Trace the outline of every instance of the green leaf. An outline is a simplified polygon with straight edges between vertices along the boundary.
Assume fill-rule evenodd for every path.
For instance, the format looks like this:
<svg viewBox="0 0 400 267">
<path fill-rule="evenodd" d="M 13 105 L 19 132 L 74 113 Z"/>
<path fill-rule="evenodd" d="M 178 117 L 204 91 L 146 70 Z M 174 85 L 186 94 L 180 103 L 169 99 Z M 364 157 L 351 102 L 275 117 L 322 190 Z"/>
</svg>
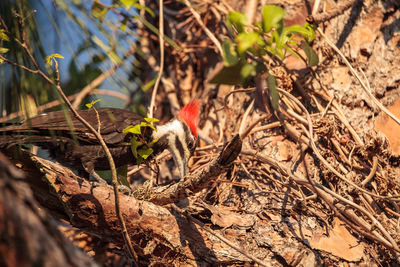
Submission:
<svg viewBox="0 0 400 267">
<path fill-rule="evenodd" d="M 152 88 L 156 81 L 157 79 L 157 75 L 156 77 L 145 84 L 141 87 L 141 88 L 143 92 L 147 92 L 150 88 Z"/>
<path fill-rule="evenodd" d="M 278 22 L 282 22 L 285 15 L 285 14 L 284 10 L 278 6 L 274 5 L 265 5 L 262 11 L 263 30 L 265 33 L 269 33 L 272 29 L 272 28 L 276 28 L 279 26 L 284 26 Z"/>
<path fill-rule="evenodd" d="M 314 66 L 318 64 L 319 63 L 319 59 L 318 56 L 309 44 L 305 41 L 303 41 L 302 44 L 302 48 L 306 55 L 308 60 L 308 63 L 310 66 Z"/>
<path fill-rule="evenodd" d="M 288 52 L 293 56 L 297 58 L 301 58 L 300 57 L 297 52 L 290 47 L 291 46 L 286 45 L 285 44 L 284 49 Z"/>
<path fill-rule="evenodd" d="M 137 1 L 135 0 L 121 0 L 121 2 L 124 6 L 126 10 L 130 10 L 128 9 Z"/>
<path fill-rule="evenodd" d="M 145 122 L 141 122 L 140 126 L 143 127 L 149 127 L 156 131 L 156 129 L 151 123 Z"/>
<path fill-rule="evenodd" d="M 140 125 L 140 127 L 150 127 L 154 129 L 155 129 L 153 125 L 147 122 L 141 122 Z"/>
<path fill-rule="evenodd" d="M 138 155 L 137 162 L 137 163 L 138 168 L 143 160 L 143 158 L 139 156 Z"/>
<path fill-rule="evenodd" d="M 85 104 L 85 106 L 89 109 L 91 109 L 94 105 L 96 103 L 102 100 L 100 99 L 96 99 L 98 100 L 94 100 L 89 103 Z"/>
<path fill-rule="evenodd" d="M 160 121 L 158 119 L 154 118 L 144 118 L 144 120 L 150 123 L 156 122 Z"/>
<path fill-rule="evenodd" d="M 111 60 L 114 64 L 119 64 L 123 61 L 122 60 L 118 55 L 115 50 L 111 50 L 111 49 L 105 52 L 107 53 L 107 54 Z"/>
<path fill-rule="evenodd" d="M 281 32 L 275 31 L 273 32 L 273 36 L 275 43 L 276 47 L 279 49 L 283 47 L 285 43 L 289 40 L 289 36 L 287 35 L 291 34 L 285 30 L 287 29 L 283 28 Z"/>
<path fill-rule="evenodd" d="M 229 39 L 225 39 L 222 45 L 222 50 L 223 52 L 222 56 L 224 61 L 225 66 L 232 66 L 238 63 L 239 59 L 236 51 L 234 46 L 230 40 Z"/>
<path fill-rule="evenodd" d="M 61 59 L 65 58 L 61 55 L 57 53 L 50 55 L 51 58 L 63 58 Z"/>
<path fill-rule="evenodd" d="M 307 37 L 306 38 L 309 43 L 313 41 L 314 40 L 316 36 L 315 31 L 316 26 L 307 22 L 304 25 L 305 28 L 307 28 L 309 32 L 309 36 Z"/>
<path fill-rule="evenodd" d="M 274 46 L 270 46 L 272 45 L 268 46 L 265 48 L 275 55 L 279 56 L 282 60 L 284 57 L 284 55 L 281 49 L 279 49 Z"/>
<path fill-rule="evenodd" d="M 96 36 L 93 35 L 92 37 L 92 41 L 97 45 L 105 52 L 112 62 L 116 64 L 120 64 L 122 61 L 122 60 L 114 50 L 112 49 Z"/>
<path fill-rule="evenodd" d="M 155 139 L 148 143 L 148 146 L 152 146 L 154 144 L 160 139 L 158 138 Z"/>
<path fill-rule="evenodd" d="M 107 45 L 95 35 L 94 34 L 91 38 L 94 43 L 98 46 L 104 51 L 106 51 L 110 50 L 110 47 Z"/>
<path fill-rule="evenodd" d="M 10 40 L 7 34 L 3 32 L 5 31 L 4 30 L 0 30 L 0 39 L 5 41 L 9 41 Z"/>
<path fill-rule="evenodd" d="M 108 10 L 102 5 L 99 2 L 95 1 L 92 6 L 91 11 L 92 16 L 99 19 L 100 21 L 104 21 L 103 20 Z"/>
<path fill-rule="evenodd" d="M 303 37 L 309 42 L 310 42 L 315 39 L 315 32 L 313 28 L 310 24 L 306 23 L 304 27 L 299 25 L 292 25 L 286 28 L 287 32 L 291 33 L 295 33 Z"/>
<path fill-rule="evenodd" d="M 127 186 L 129 189 L 130 187 L 130 185 L 127 178 L 127 172 L 128 166 L 126 165 L 120 166 L 122 167 L 117 168 L 117 176 L 120 184 Z"/>
<path fill-rule="evenodd" d="M 248 50 L 252 49 L 253 51 L 256 50 L 256 51 L 265 44 L 259 33 L 255 32 L 248 32 L 250 33 L 242 32 L 244 33 L 240 33 L 236 38 L 236 41 L 238 45 L 238 50 L 239 54 L 243 54 Z"/>
<path fill-rule="evenodd" d="M 297 33 L 305 37 L 310 35 L 308 34 L 310 34 L 308 29 L 299 25 L 295 25 L 297 24 L 293 25 L 292 25 L 285 28 L 287 32 L 292 33 Z"/>
<path fill-rule="evenodd" d="M 141 145 L 142 145 L 142 143 L 138 141 L 137 142 L 137 137 L 135 136 L 131 138 L 130 142 L 131 146 L 131 150 L 133 155 L 137 160 L 138 158 L 137 148 Z"/>
<path fill-rule="evenodd" d="M 236 11 L 231 11 L 233 12 L 229 12 L 227 19 L 227 23 L 229 27 L 233 27 L 231 26 L 234 25 L 238 31 L 240 33 L 244 31 L 244 26 L 246 26 L 248 25 L 248 21 L 246 16 L 245 15 L 241 13 Z"/>
<path fill-rule="evenodd" d="M 141 134 L 141 128 L 140 130 L 141 125 L 136 125 L 134 126 L 130 125 L 124 129 L 123 132 L 125 134 L 129 133 L 136 134 Z"/>
<path fill-rule="evenodd" d="M 270 96 L 271 104 L 274 110 L 278 110 L 279 96 L 276 86 L 276 81 L 275 76 L 274 76 L 269 73 L 268 74 L 268 88 Z"/>
<path fill-rule="evenodd" d="M 155 131 L 157 131 L 157 130 L 152 124 L 148 124 L 150 125 L 146 125 L 151 128 Z"/>
<path fill-rule="evenodd" d="M 120 30 L 124 32 L 125 32 L 125 31 L 127 27 L 127 23 L 129 22 L 127 18 L 124 18 L 121 22 Z"/>
<path fill-rule="evenodd" d="M 242 80 L 248 80 L 250 78 L 255 76 L 256 74 L 256 63 L 254 62 L 250 63 L 246 63 L 242 68 L 240 73 Z"/>
<path fill-rule="evenodd" d="M 10 50 L 8 48 L 0 47 L 0 54 L 2 54 L 7 52 Z"/>
<path fill-rule="evenodd" d="M 219 84 L 236 85 L 240 85 L 241 81 L 240 72 L 243 65 L 240 61 L 239 63 L 233 66 L 225 66 L 222 64 L 216 67 L 215 73 L 210 79 L 209 83 Z"/>
<path fill-rule="evenodd" d="M 137 151 L 138 155 L 144 159 L 146 159 L 153 153 L 153 149 L 152 148 L 148 148 L 146 149 L 140 149 Z"/>
<path fill-rule="evenodd" d="M 155 13 L 149 8 L 146 6 L 141 5 L 137 3 L 136 3 L 132 5 L 134 6 L 134 7 L 139 10 L 144 10 L 148 12 L 152 17 L 155 17 Z"/>
<path fill-rule="evenodd" d="M 45 59 L 46 63 L 50 66 L 52 66 L 53 62 L 53 59 L 56 58 L 63 58 L 61 59 L 65 58 L 61 55 L 56 53 L 54 54 L 52 54 L 46 57 Z"/>
</svg>

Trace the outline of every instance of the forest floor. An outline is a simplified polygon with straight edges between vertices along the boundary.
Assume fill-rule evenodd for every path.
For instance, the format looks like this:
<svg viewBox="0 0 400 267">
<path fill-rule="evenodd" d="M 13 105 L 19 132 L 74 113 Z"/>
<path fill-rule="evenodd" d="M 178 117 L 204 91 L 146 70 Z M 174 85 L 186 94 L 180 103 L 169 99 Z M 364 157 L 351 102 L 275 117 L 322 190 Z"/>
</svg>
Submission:
<svg viewBox="0 0 400 267">
<path fill-rule="evenodd" d="M 301 137 L 291 133 L 290 129 L 267 123 L 262 127 L 255 128 L 243 148 L 244 152 L 239 158 L 236 167 L 228 177 L 234 184 L 220 184 L 213 196 L 210 192 L 202 196 L 215 204 L 213 224 L 222 227 L 240 222 L 245 236 L 253 239 L 254 247 L 247 247 L 249 251 L 272 264 L 281 264 L 310 266 L 321 264 L 360 265 L 399 264 L 400 224 L 400 202 L 387 197 L 400 195 L 400 125 L 378 106 L 378 101 L 400 119 L 400 5 L 394 1 L 358 1 L 349 9 L 319 28 L 341 51 L 365 85 L 364 88 L 341 57 L 327 43 L 319 33 L 314 45 L 321 62 L 311 73 L 302 60 L 290 56 L 285 62 L 286 67 L 292 70 L 304 91 L 294 90 L 286 73 L 275 68 L 274 73 L 278 78 L 278 85 L 286 91 L 291 91 L 300 99 L 310 114 L 314 130 L 314 141 L 326 163 L 318 156 L 313 148 L 303 148 L 299 145 Z M 291 188 L 288 184 L 297 184 L 293 180 L 280 178 L 280 172 L 272 171 L 265 160 L 260 159 L 259 155 L 272 157 L 279 164 L 326 186 L 338 195 L 325 196 L 321 193 L 313 194 L 295 185 Z M 227 126 L 224 137 L 237 130 L 245 109 L 241 104 L 259 96 L 255 93 L 245 96 L 239 93 L 226 98 L 230 110 L 224 115 L 216 112 L 217 121 Z M 286 23 L 303 25 L 306 20 L 307 8 L 303 1 L 283 1 L 287 15 Z M 221 140 L 211 122 L 203 128 L 203 132 L 215 141 Z M 302 108 L 290 99 L 282 99 L 288 108 L 306 118 Z M 304 136 L 309 136 L 307 122 L 292 123 Z M 324 11 L 328 11 L 336 5 L 333 1 L 324 1 Z M 231 220 L 218 221 L 214 215 L 221 213 Z M 252 122 L 261 115 L 254 111 L 247 121 Z M 340 179 L 329 170 L 329 165 L 343 175 Z M 296 121 L 290 112 L 286 119 Z M 340 197 L 350 200 L 338 205 L 334 203 L 344 201 Z M 261 247 L 269 247 L 270 255 Z M 241 220 L 231 214 L 241 214 Z"/>
<path fill-rule="evenodd" d="M 313 75 L 304 70 L 304 62 L 293 57 L 286 62 L 287 67 L 297 71 L 298 76 L 304 86 L 310 88 L 317 92 L 326 88 L 333 102 L 337 102 L 337 109 L 331 108 L 335 118 L 329 116 L 329 106 L 324 118 L 317 116 L 313 118 L 315 132 L 322 135 L 317 140 L 319 146 L 331 151 L 323 154 L 327 161 L 359 185 L 365 185 L 361 178 L 371 173 L 374 155 L 379 157 L 377 171 L 374 178 L 367 187 L 378 194 L 387 195 L 399 195 L 400 183 L 400 125 L 391 118 L 377 106 L 376 99 L 390 110 L 396 117 L 400 119 L 400 6 L 392 1 L 358 1 L 353 7 L 320 28 L 325 34 L 341 51 L 361 78 L 367 89 L 363 89 L 360 83 L 336 52 L 331 49 L 320 34 L 315 43 L 319 54 L 320 62 Z M 337 262 L 343 264 L 352 262 L 356 265 L 363 263 L 369 266 L 376 264 L 400 264 L 396 259 L 396 254 L 380 248 L 368 238 L 355 235 L 348 225 L 338 218 L 331 220 L 325 216 L 303 217 L 294 204 L 291 210 L 292 216 L 288 216 L 288 227 L 285 231 L 292 232 L 293 236 L 308 241 L 311 248 L 320 251 L 322 255 L 331 255 L 321 261 L 326 263 L 335 258 Z M 314 171 L 318 173 L 314 178 L 326 183 L 339 194 L 367 208 L 372 216 L 376 216 L 398 245 L 400 240 L 400 223 L 399 202 L 386 205 L 383 200 L 372 199 L 347 183 L 340 181 L 323 171 L 318 167 Z M 297 145 L 283 136 L 273 134 L 266 143 L 277 144 L 278 148 L 266 150 L 266 155 L 273 155 L 282 162 L 291 160 Z M 372 149 L 364 159 L 359 158 L 362 168 L 358 170 L 351 158 L 356 145 L 365 146 L 377 137 L 375 130 L 385 135 L 390 144 L 381 149 L 376 150 Z M 286 8 L 289 14 L 290 23 L 302 24 L 306 18 L 302 15 L 306 6 L 297 1 L 290 1 L 291 8 Z M 344 120 L 347 121 L 364 142 L 358 144 L 346 128 Z M 324 7 L 327 11 L 334 6 L 333 1 L 326 1 Z M 304 261 L 304 267 L 313 265 L 315 258 L 309 257 L 310 262 Z M 325 228 L 323 223 L 315 223 L 323 218 L 327 219 L 329 227 Z M 337 118 L 339 109 L 345 114 L 343 120 Z M 291 265 L 296 265 L 299 261 L 285 259 Z M 358 225 L 364 224 L 354 218 L 349 220 Z M 269 220 L 281 221 L 268 213 Z M 308 110 L 319 109 L 311 103 Z M 355 208 L 353 215 L 363 217 Z M 280 237 L 275 237 L 275 242 L 279 243 Z M 315 97 L 314 93 L 309 93 L 310 98 Z M 287 242 L 282 242 L 284 251 Z M 313 208 L 305 208 L 312 213 Z M 368 233 L 373 230 L 364 228 Z M 342 158 L 338 162 L 332 159 Z M 388 211 L 390 205 L 393 212 Z M 332 139 L 327 144 L 326 139 Z"/>
</svg>

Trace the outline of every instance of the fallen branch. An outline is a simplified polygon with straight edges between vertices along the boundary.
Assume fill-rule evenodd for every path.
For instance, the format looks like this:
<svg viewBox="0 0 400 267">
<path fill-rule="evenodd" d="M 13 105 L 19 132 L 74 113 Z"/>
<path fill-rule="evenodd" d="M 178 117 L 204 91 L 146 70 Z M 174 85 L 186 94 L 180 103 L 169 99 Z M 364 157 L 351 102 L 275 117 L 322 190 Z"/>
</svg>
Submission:
<svg viewBox="0 0 400 267">
<path fill-rule="evenodd" d="M 223 148 L 218 157 L 211 161 L 209 164 L 192 175 L 181 180 L 177 183 L 170 186 L 159 187 L 154 189 L 150 201 L 159 205 L 164 205 L 176 202 L 187 197 L 191 194 L 198 192 L 207 187 L 214 182 L 217 177 L 224 172 L 237 157 L 241 151 L 242 141 L 238 134 Z"/>
<path fill-rule="evenodd" d="M 0 230 L 1 234 L 0 247 L 0 260 L 3 266 L 25 266 L 36 263 L 45 266 L 97 266 L 91 258 L 67 240 L 64 236 L 57 228 L 56 222 L 51 217 L 46 215 L 43 208 L 37 203 L 29 186 L 24 180 L 24 174 L 19 170 L 1 153 L 0 154 Z"/>
<path fill-rule="evenodd" d="M 231 229 L 229 241 L 214 238 L 216 235 L 223 236 L 224 229 L 210 231 L 195 226 L 195 223 L 188 223 L 187 217 L 178 212 L 169 210 L 167 206 L 160 206 L 150 202 L 138 200 L 133 197 L 119 193 L 120 201 L 120 211 L 126 222 L 126 228 L 139 259 L 138 265 L 149 265 L 149 259 L 153 262 L 161 261 L 168 262 L 172 260 L 179 265 L 191 265 L 198 264 L 211 265 L 217 261 L 226 263 L 251 262 L 249 255 L 237 250 L 242 230 L 238 229 Z M 24 152 L 24 160 L 33 162 L 37 172 L 29 171 L 27 181 L 42 180 L 46 181 L 51 189 L 58 197 L 58 206 L 62 206 L 68 215 L 73 226 L 98 236 L 102 239 L 113 243 L 121 247 L 125 245 L 124 238 L 120 235 L 121 229 L 115 210 L 113 189 L 108 186 L 93 187 L 87 180 L 77 176 L 69 169 L 61 165 Z M 238 140 L 234 139 L 224 150 L 216 160 L 221 167 L 229 165 L 240 147 Z M 56 203 L 42 202 L 48 209 Z M 248 247 L 251 243 L 240 243 L 240 247 Z M 23 169 L 29 164 L 24 162 Z M 237 244 L 233 248 L 230 244 Z M 205 176 L 204 181 L 210 178 Z M 43 177 L 37 177 L 38 173 Z"/>
<path fill-rule="evenodd" d="M 326 12 L 313 15 L 308 18 L 309 21 L 311 21 L 317 25 L 324 22 L 332 19 L 340 15 L 345 11 L 351 7 L 356 1 L 354 0 L 347 0 L 349 1 L 344 1 L 340 3 L 336 6 L 330 10 Z"/>
</svg>

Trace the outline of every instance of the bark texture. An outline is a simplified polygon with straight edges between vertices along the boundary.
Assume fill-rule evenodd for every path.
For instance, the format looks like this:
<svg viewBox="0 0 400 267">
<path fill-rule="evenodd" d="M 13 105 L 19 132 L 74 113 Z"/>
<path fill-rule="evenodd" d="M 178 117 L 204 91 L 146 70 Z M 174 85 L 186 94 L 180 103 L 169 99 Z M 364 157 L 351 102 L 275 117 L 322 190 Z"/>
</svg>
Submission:
<svg viewBox="0 0 400 267">
<path fill-rule="evenodd" d="M 22 172 L 18 170 L 1 154 L 0 157 L 0 247 L 0 266 L 7 266 L 97 266 L 90 257 L 85 254 L 79 249 L 73 246 L 58 230 L 54 220 L 47 215 L 34 198 L 29 187 L 24 181 L 24 176 Z"/>
<path fill-rule="evenodd" d="M 172 262 L 181 264 L 208 265 L 217 262 L 232 263 L 238 261 L 249 261 L 246 257 L 208 232 L 191 222 L 188 218 L 172 209 L 168 205 L 163 207 L 147 201 L 138 200 L 134 197 L 121 194 L 121 210 L 127 224 L 127 229 L 136 250 L 140 258 L 140 264 L 148 265 L 149 261 L 167 264 Z M 32 155 L 28 157 L 25 153 L 24 162 L 32 168 L 32 162 L 42 174 L 41 178 L 49 184 L 51 189 L 58 197 L 58 204 L 52 203 L 51 206 L 63 207 L 63 212 L 69 216 L 72 225 L 86 232 L 100 236 L 103 240 L 108 241 L 123 247 L 124 243 L 119 223 L 115 213 L 114 196 L 111 186 L 94 186 L 84 179 L 75 175 L 72 171 L 60 165 Z M 241 141 L 237 137 L 222 151 L 220 156 L 210 163 L 209 167 L 196 174 L 182 186 L 177 186 L 174 191 L 169 187 L 160 187 L 159 190 L 171 192 L 165 197 L 159 198 L 155 195 L 154 200 L 163 199 L 163 204 L 173 203 L 186 197 L 179 192 L 198 191 L 211 182 L 221 173 L 225 171 L 227 167 L 238 154 L 241 148 Z M 239 240 L 241 231 L 233 230 L 230 234 L 232 238 Z M 31 181 L 38 179 L 37 172 L 29 171 L 35 176 L 27 179 Z M 181 206 L 185 206 L 186 200 L 180 202 Z M 218 234 L 225 235 L 220 231 L 216 230 Z M 32 161 L 29 165 L 27 161 Z"/>
</svg>

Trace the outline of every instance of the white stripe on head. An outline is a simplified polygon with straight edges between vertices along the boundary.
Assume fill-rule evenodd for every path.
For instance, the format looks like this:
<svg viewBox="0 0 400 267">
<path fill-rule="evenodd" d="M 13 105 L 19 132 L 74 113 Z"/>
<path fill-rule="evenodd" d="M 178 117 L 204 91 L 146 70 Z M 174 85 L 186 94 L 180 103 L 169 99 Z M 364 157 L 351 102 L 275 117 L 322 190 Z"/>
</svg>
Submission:
<svg viewBox="0 0 400 267">
<path fill-rule="evenodd" d="M 182 123 L 181 121 L 175 119 L 171 121 L 166 123 L 167 124 L 157 126 L 157 131 L 154 131 L 153 133 L 153 137 L 154 139 L 159 138 L 166 135 L 170 132 L 172 132 L 176 135 L 181 136 L 185 136 L 185 134 Z"/>
<path fill-rule="evenodd" d="M 157 131 L 153 132 L 153 139 L 160 138 L 166 135 L 168 142 L 168 149 L 172 155 L 174 159 L 175 163 L 179 169 L 182 178 L 185 176 L 187 171 L 187 162 L 191 155 L 188 145 L 186 141 L 186 132 L 184 128 L 183 122 L 180 121 L 176 119 L 169 122 L 164 125 L 157 126 Z"/>
</svg>

